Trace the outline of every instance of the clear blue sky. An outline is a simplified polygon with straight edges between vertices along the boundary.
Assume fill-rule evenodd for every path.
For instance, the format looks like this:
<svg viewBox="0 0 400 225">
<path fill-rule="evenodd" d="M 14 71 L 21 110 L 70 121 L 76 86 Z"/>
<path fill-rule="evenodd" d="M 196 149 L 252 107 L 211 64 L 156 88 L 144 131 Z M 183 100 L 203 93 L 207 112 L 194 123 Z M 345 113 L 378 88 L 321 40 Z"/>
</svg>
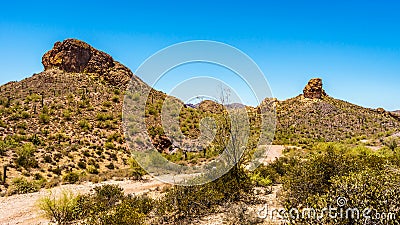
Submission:
<svg viewBox="0 0 400 225">
<path fill-rule="evenodd" d="M 3 1 L 0 12 L 0 84 L 13 80 L 20 80 L 42 70 L 41 57 L 56 41 L 68 38 L 78 38 L 106 52 L 135 71 L 141 62 L 158 50 L 178 42 L 199 39 L 208 39 L 224 42 L 240 49 L 253 58 L 266 75 L 275 96 L 281 100 L 300 94 L 307 81 L 313 77 L 322 77 L 328 95 L 371 108 L 383 107 L 389 110 L 400 109 L 400 1 L 321 1 L 202 1 L 128 1 L 124 2 L 104 1 Z"/>
</svg>

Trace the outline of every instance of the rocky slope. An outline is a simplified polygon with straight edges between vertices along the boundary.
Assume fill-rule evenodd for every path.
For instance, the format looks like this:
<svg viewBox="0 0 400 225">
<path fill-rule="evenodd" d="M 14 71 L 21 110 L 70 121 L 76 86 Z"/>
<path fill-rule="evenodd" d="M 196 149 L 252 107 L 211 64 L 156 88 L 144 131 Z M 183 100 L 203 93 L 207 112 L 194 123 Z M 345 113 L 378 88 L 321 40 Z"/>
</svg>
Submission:
<svg viewBox="0 0 400 225">
<path fill-rule="evenodd" d="M 348 102 L 332 98 L 326 94 L 322 86 L 322 80 L 318 78 L 311 80 L 304 89 L 304 94 L 284 101 L 272 100 L 275 104 L 277 112 L 278 124 L 277 122 L 276 142 L 280 143 L 303 144 L 315 141 L 339 141 L 348 140 L 354 138 L 359 139 L 378 139 L 400 130 L 400 122 L 399 117 L 382 109 L 370 109 L 355 105 Z"/>
<path fill-rule="evenodd" d="M 125 169 L 129 167 L 130 152 L 127 150 L 121 128 L 122 106 L 125 88 L 131 79 L 134 85 L 147 86 L 127 68 L 105 53 L 95 49 L 82 41 L 72 39 L 68 39 L 62 42 L 57 42 L 51 50 L 44 54 L 42 61 L 45 70 L 19 82 L 11 82 L 1 86 L 0 99 L 0 166 L 8 165 L 8 185 L 14 177 L 24 177 L 35 180 L 39 183 L 54 184 L 59 182 L 67 175 L 73 172 L 79 175 L 86 174 L 102 174 L 107 173 L 111 176 L 125 175 Z"/>
</svg>

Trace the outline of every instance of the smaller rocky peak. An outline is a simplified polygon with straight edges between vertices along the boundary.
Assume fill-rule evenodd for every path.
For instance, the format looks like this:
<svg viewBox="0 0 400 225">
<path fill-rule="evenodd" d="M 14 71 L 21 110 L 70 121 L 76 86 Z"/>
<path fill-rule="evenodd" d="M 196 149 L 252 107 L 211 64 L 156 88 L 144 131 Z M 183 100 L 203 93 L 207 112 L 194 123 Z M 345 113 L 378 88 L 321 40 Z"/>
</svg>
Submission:
<svg viewBox="0 0 400 225">
<path fill-rule="evenodd" d="M 305 98 L 314 99 L 322 99 L 323 96 L 326 96 L 326 94 L 323 88 L 323 83 L 321 78 L 312 78 L 305 87 L 303 91 L 303 94 Z"/>
</svg>

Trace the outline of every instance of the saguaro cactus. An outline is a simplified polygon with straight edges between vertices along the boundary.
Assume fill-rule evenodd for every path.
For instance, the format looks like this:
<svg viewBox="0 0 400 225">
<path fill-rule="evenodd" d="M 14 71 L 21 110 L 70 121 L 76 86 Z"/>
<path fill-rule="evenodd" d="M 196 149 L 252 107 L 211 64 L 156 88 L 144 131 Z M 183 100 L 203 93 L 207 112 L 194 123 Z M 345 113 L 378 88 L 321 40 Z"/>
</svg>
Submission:
<svg viewBox="0 0 400 225">
<path fill-rule="evenodd" d="M 3 166 L 3 171 L 2 184 L 5 184 L 6 183 L 7 173 L 7 166 L 5 166 L 7 165 Z"/>
<path fill-rule="evenodd" d="M 42 92 L 41 97 L 41 108 L 44 108 L 44 95 Z"/>
</svg>

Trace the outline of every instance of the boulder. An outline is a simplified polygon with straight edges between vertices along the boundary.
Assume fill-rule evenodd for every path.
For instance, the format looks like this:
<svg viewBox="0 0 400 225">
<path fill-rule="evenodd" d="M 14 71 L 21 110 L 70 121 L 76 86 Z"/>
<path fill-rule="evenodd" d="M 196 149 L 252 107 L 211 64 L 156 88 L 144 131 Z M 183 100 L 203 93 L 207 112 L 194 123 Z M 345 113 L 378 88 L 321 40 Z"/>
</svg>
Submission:
<svg viewBox="0 0 400 225">
<path fill-rule="evenodd" d="M 133 74 L 128 68 L 117 62 L 109 55 L 107 53 L 97 50 L 85 42 L 75 39 L 67 39 L 62 42 L 56 42 L 51 50 L 45 53 L 42 58 L 42 63 L 45 70 L 54 69 L 59 69 L 66 72 L 77 73 L 93 73 L 101 75 L 104 79 L 113 85 L 117 86 L 124 85 L 128 83 Z"/>
<path fill-rule="evenodd" d="M 313 78 L 315 79 L 311 79 L 305 87 L 303 91 L 303 94 L 305 98 L 314 99 L 322 99 L 323 96 L 326 96 L 326 94 L 324 90 L 323 91 L 323 86 L 322 79 L 318 78 Z"/>
</svg>

